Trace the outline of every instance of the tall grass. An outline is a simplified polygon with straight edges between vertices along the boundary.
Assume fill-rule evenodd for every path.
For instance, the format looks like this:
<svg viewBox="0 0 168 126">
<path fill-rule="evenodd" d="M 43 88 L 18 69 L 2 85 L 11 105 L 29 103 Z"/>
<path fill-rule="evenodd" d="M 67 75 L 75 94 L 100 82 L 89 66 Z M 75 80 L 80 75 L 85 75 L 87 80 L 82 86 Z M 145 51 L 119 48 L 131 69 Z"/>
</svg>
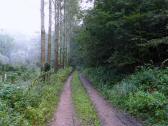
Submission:
<svg viewBox="0 0 168 126">
<path fill-rule="evenodd" d="M 72 83 L 72 96 L 75 110 L 81 126 L 100 126 L 100 123 L 94 107 L 89 97 L 86 92 L 86 91 L 82 85 L 79 79 L 78 73 L 76 72 L 75 71 L 73 78 L 74 76 Z"/>
<path fill-rule="evenodd" d="M 155 125 L 156 126 L 167 126 L 168 124 L 168 115 L 167 117 L 168 109 L 168 99 L 167 101 L 168 95 L 168 68 L 163 69 L 155 68 L 143 68 L 128 76 L 123 77 L 123 79 L 120 78 L 116 81 L 116 78 L 117 74 L 114 75 L 116 76 L 108 76 L 105 71 L 101 71 L 101 69 L 97 69 L 91 68 L 93 69 L 85 69 L 84 73 L 93 83 L 106 99 L 114 105 L 120 108 L 141 119 L 144 123 L 144 125 L 151 126 Z M 104 76 L 108 77 L 108 81 L 102 81 Z"/>
<path fill-rule="evenodd" d="M 0 125 L 3 126 L 45 126 L 48 120 L 51 118 L 57 104 L 59 100 L 59 95 L 64 85 L 64 82 L 68 76 L 71 71 L 71 68 L 65 68 L 67 69 L 63 69 L 59 70 L 56 74 L 51 75 L 50 82 L 51 83 L 45 82 L 38 82 L 37 84 L 30 88 L 19 87 L 18 85 L 11 85 L 5 86 L 1 89 L 0 90 Z"/>
</svg>

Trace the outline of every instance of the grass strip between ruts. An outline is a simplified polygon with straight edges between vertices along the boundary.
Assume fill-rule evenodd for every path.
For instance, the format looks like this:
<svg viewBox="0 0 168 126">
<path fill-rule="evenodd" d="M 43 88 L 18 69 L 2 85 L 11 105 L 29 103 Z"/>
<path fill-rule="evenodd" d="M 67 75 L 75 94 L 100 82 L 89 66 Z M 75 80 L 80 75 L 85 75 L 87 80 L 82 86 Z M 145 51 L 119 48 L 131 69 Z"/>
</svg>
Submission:
<svg viewBox="0 0 168 126">
<path fill-rule="evenodd" d="M 78 73 L 76 70 L 74 73 L 72 84 L 72 97 L 75 110 L 75 111 L 77 115 L 78 120 L 79 118 L 80 124 L 82 126 L 100 126 L 100 122 L 95 109 L 89 97 L 86 92 L 86 91 L 82 85 L 78 75 Z"/>
</svg>

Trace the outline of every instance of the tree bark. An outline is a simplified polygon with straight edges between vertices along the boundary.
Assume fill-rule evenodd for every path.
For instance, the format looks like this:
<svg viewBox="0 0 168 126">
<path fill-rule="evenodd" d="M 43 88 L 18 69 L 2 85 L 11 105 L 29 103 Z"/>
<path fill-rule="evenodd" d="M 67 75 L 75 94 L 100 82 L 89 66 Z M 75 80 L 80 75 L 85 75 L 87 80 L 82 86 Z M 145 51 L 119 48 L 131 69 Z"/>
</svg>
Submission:
<svg viewBox="0 0 168 126">
<path fill-rule="evenodd" d="M 44 0 L 41 0 L 41 68 L 43 68 L 45 63 L 45 24 L 44 26 L 45 22 L 45 18 L 44 5 Z"/>
<path fill-rule="evenodd" d="M 53 1 L 49 0 L 49 22 L 48 35 L 48 64 L 51 64 L 51 41 L 52 35 L 51 37 L 52 29 L 52 2 Z"/>
<path fill-rule="evenodd" d="M 55 71 L 58 69 L 59 61 L 58 62 L 59 56 L 58 58 L 59 54 L 59 13 L 58 9 L 59 5 L 59 0 L 55 0 L 55 63 L 54 67 Z"/>
</svg>

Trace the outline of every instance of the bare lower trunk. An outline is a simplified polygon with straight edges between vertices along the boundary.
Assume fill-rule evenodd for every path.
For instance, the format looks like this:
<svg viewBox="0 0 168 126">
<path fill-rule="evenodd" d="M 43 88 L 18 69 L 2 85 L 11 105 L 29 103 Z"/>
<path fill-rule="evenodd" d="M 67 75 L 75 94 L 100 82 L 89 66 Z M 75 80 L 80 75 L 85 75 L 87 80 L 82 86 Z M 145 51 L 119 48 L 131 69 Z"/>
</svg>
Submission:
<svg viewBox="0 0 168 126">
<path fill-rule="evenodd" d="M 58 31 L 59 33 L 58 26 L 58 0 L 55 0 L 55 62 L 54 69 L 57 70 L 58 68 L 58 51 L 59 47 L 57 46 L 59 46 L 58 41 Z"/>
<path fill-rule="evenodd" d="M 52 26 L 52 3 L 51 2 L 53 1 L 49 0 L 49 22 L 48 35 L 48 64 L 51 64 L 51 39 L 52 35 L 51 37 L 52 28 L 51 30 Z"/>
<path fill-rule="evenodd" d="M 45 28 L 44 23 L 45 25 L 44 19 L 45 15 L 44 17 L 44 0 L 41 0 L 41 66 L 43 67 L 45 63 Z"/>
</svg>

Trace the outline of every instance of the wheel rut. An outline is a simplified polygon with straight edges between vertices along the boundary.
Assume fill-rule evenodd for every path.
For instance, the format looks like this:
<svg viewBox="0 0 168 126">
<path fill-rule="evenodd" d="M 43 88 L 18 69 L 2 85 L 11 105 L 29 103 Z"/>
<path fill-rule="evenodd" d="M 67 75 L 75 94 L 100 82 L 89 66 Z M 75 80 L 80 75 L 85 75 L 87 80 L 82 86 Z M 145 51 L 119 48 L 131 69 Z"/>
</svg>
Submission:
<svg viewBox="0 0 168 126">
<path fill-rule="evenodd" d="M 99 92 L 92 87 L 90 81 L 85 78 L 84 76 L 80 75 L 80 79 L 84 86 L 89 96 L 95 107 L 99 117 L 101 124 L 101 126 L 142 126 L 138 121 L 127 115 L 123 113 L 118 111 L 109 104 L 99 93 Z M 76 115 L 74 111 L 72 100 L 71 83 L 73 76 L 72 78 L 72 74 L 68 79 L 65 84 L 64 89 L 61 95 L 59 104 L 58 105 L 57 109 L 51 122 L 49 125 L 50 126 L 80 126 L 79 120 L 77 120 Z"/>
<path fill-rule="evenodd" d="M 114 108 L 107 102 L 104 99 L 99 93 L 98 91 L 94 89 L 91 85 L 91 82 L 87 80 L 84 76 L 80 75 L 81 82 L 82 82 L 88 93 L 88 94 L 90 97 L 96 109 L 101 122 L 101 125 L 104 126 L 142 126 L 141 124 L 131 117 L 127 115 L 125 115 L 125 114 L 118 111 Z"/>
<path fill-rule="evenodd" d="M 51 126 L 79 126 L 79 125 L 76 119 L 72 103 L 71 95 L 72 91 L 71 93 L 71 88 L 72 74 L 68 79 L 66 83 L 65 84 L 64 89 L 62 93 L 60 98 L 60 102 L 59 102 L 57 110 L 50 125 Z"/>
</svg>

